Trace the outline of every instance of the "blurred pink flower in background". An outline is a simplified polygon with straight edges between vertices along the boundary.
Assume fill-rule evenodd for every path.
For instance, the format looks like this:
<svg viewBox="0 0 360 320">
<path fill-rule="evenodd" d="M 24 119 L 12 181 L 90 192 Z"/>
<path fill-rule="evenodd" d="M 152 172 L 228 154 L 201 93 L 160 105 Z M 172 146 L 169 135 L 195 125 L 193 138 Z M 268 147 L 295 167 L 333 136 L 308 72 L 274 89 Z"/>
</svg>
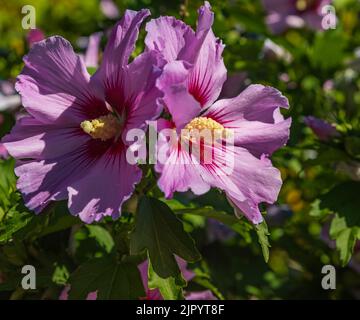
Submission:
<svg viewBox="0 0 360 320">
<path fill-rule="evenodd" d="M 21 105 L 21 101 L 20 96 L 16 93 L 14 85 L 15 84 L 11 81 L 5 80 L 0 80 L 0 112 L 3 111 L 8 111 L 16 109 L 20 107 Z"/>
<path fill-rule="evenodd" d="M 318 138 L 323 141 L 327 141 L 334 137 L 336 137 L 340 135 L 340 133 L 336 130 L 336 126 L 327 122 L 328 121 L 326 121 L 312 116 L 308 116 L 304 118 L 304 122 L 307 126 L 311 128 L 311 129 Z"/>
<path fill-rule="evenodd" d="M 220 241 L 225 241 L 235 236 L 236 234 L 234 231 L 227 226 L 214 219 L 209 218 L 207 221 L 207 234 L 208 240 L 209 242 Z"/>
<path fill-rule="evenodd" d="M 267 13 L 266 22 L 271 31 L 275 34 L 283 33 L 287 28 L 300 28 L 305 26 L 305 25 L 314 30 L 322 30 L 322 25 L 323 15 L 320 13 L 323 7 L 332 3 L 332 0 L 262 0 L 265 9 Z"/>
<path fill-rule="evenodd" d="M 293 59 L 292 55 L 285 49 L 281 46 L 277 44 L 270 39 L 266 39 L 264 42 L 264 47 L 263 45 L 262 53 L 263 57 L 269 60 L 279 60 L 283 61 L 287 63 L 292 63 Z"/>
<path fill-rule="evenodd" d="M 68 300 L 69 294 L 69 290 L 70 292 L 71 286 L 67 284 L 61 292 L 60 297 L 59 295 L 59 300 Z M 97 291 L 93 291 L 95 292 L 90 292 L 87 296 L 86 300 L 97 300 Z"/>
<path fill-rule="evenodd" d="M 101 0 L 100 3 L 100 8 L 102 12 L 107 18 L 111 19 L 115 19 L 119 17 L 119 11 L 115 3 L 111 0 Z"/>
<path fill-rule="evenodd" d="M 30 29 L 30 30 L 27 35 L 26 39 L 27 39 L 28 46 L 31 48 L 33 45 L 35 43 L 45 39 L 45 36 L 42 30 L 40 29 Z"/>
<path fill-rule="evenodd" d="M 99 64 L 99 50 L 101 39 L 103 33 L 101 32 L 97 32 L 89 36 L 87 48 L 84 58 L 85 66 L 90 67 L 97 68 Z"/>
</svg>

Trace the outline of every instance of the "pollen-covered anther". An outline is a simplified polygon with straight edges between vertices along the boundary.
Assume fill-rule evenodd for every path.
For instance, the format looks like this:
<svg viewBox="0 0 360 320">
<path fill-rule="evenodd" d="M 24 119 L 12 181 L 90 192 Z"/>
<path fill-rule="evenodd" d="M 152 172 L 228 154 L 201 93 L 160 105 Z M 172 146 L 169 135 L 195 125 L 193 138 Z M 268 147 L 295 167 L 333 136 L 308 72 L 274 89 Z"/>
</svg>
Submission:
<svg viewBox="0 0 360 320">
<path fill-rule="evenodd" d="M 227 138 L 231 137 L 232 133 L 231 129 L 226 128 L 215 120 L 211 118 L 205 117 L 196 117 L 186 125 L 182 132 L 182 137 L 188 139 L 196 137 L 200 134 L 204 134 L 204 131 L 210 131 L 214 138 Z"/>
<path fill-rule="evenodd" d="M 224 128 L 221 124 L 210 118 L 206 117 L 197 117 L 195 118 L 185 126 L 185 129 L 190 131 L 195 129 L 200 131 L 205 129 L 214 130 L 223 130 Z"/>
<path fill-rule="evenodd" d="M 104 141 L 114 138 L 121 130 L 121 126 L 120 122 L 117 117 L 111 114 L 107 114 L 109 115 L 102 116 L 96 119 L 83 121 L 80 125 L 84 132 L 85 132 L 95 139 L 100 139 Z"/>
</svg>

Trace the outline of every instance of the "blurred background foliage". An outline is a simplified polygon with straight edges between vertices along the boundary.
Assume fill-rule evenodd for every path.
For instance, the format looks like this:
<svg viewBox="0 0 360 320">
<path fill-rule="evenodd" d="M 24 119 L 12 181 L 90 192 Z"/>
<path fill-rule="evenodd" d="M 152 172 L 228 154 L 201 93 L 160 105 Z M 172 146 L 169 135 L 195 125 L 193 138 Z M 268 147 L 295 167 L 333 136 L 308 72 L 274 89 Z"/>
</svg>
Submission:
<svg viewBox="0 0 360 320">
<path fill-rule="evenodd" d="M 357 241 L 360 237 L 360 75 L 360 0 L 334 0 L 338 20 L 336 29 L 322 32 L 305 29 L 291 29 L 280 35 L 271 35 L 265 23 L 265 12 L 259 0 L 214 0 L 210 2 L 215 13 L 214 32 L 226 45 L 224 57 L 229 76 L 229 82 L 222 96 L 233 96 L 251 83 L 260 83 L 273 86 L 289 98 L 291 109 L 284 114 L 292 117 L 291 137 L 288 145 L 273 156 L 274 165 L 281 170 L 284 183 L 277 205 L 268 207 L 266 218 L 270 233 L 269 240 L 271 245 L 268 263 L 264 262 L 262 251 L 252 227 L 242 222 L 235 231 L 201 215 L 183 214 L 185 230 L 191 233 L 204 259 L 190 266 L 198 276 L 188 286 L 203 286 L 220 292 L 225 299 L 360 299 L 360 247 Z M 104 221 L 96 230 L 80 225 L 78 220 L 66 214 L 66 206 L 59 205 L 36 217 L 25 208 L 15 188 L 15 178 L 13 174 L 13 160 L 0 160 L 0 298 L 56 298 L 76 267 L 94 257 L 104 255 L 114 244 L 119 245 L 118 235 L 128 230 L 131 213 L 113 224 Z M 21 29 L 21 6 L 31 4 L 36 8 L 36 26 L 47 36 L 58 34 L 68 39 L 79 53 L 85 53 L 87 37 L 98 31 L 105 31 L 117 21 L 108 17 L 101 11 L 99 0 L 24 0 L 0 1 L 0 80 L 12 83 L 22 67 L 22 58 L 29 50 L 27 39 L 28 30 Z M 154 18 L 160 15 L 173 15 L 194 26 L 201 1 L 129 0 L 115 1 L 120 15 L 128 8 L 136 10 L 145 7 L 150 9 Z M 206 208 L 231 215 L 233 210 L 218 191 L 196 198 L 187 194 L 177 196 L 173 203 L 167 204 L 174 210 L 190 208 Z M 39 288 L 33 293 L 23 292 L 18 286 L 20 266 L 27 263 L 39 265 Z M 335 125 L 338 134 L 328 139 L 320 139 L 304 122 L 304 116 L 315 116 Z M 337 270 L 337 290 L 323 290 L 321 286 L 321 267 L 326 264 L 333 264 Z M 1 136 L 9 131 L 19 110 L 2 111 Z M 136 53 L 141 52 L 142 46 L 139 40 Z M 102 48 L 106 42 L 106 37 L 102 38 Z M 146 33 L 142 30 L 140 38 Z"/>
</svg>

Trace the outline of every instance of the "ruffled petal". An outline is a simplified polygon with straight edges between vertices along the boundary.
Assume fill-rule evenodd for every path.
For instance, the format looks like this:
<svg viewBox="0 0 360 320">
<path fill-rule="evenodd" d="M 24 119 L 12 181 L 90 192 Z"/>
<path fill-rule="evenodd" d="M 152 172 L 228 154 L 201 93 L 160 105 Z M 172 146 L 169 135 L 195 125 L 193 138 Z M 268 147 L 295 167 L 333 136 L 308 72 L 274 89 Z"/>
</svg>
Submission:
<svg viewBox="0 0 360 320">
<path fill-rule="evenodd" d="M 244 148 L 250 151 L 254 155 L 259 158 L 263 154 L 270 156 L 274 152 L 286 144 L 289 138 L 291 122 L 291 118 L 272 124 L 265 123 L 258 121 L 242 121 L 234 130 L 234 136 L 236 145 Z"/>
<path fill-rule="evenodd" d="M 168 62 L 172 61 L 177 60 L 179 54 L 185 45 L 185 35 L 188 33 L 194 37 L 194 31 L 188 26 L 183 22 L 172 17 L 167 16 L 154 19 L 147 23 L 146 27 L 147 35 L 145 39 L 146 50 L 154 50 L 161 53 Z"/>
<path fill-rule="evenodd" d="M 121 114 L 125 113 L 127 116 L 124 131 L 124 135 L 129 130 L 135 128 L 140 129 L 145 127 L 147 121 L 152 120 L 158 117 L 162 110 L 161 104 L 157 100 L 164 95 L 162 93 L 156 86 L 156 81 L 161 73 L 161 68 L 165 63 L 157 52 L 151 51 L 140 55 L 129 65 L 124 70 L 124 74 L 125 80 L 122 87 L 123 91 L 122 95 L 125 102 L 122 108 L 117 108 L 118 112 Z"/>
<path fill-rule="evenodd" d="M 90 35 L 87 49 L 85 55 L 84 61 L 86 66 L 89 67 L 97 68 L 98 67 L 99 55 L 99 51 L 100 43 L 102 35 L 102 32 L 97 32 Z"/>
<path fill-rule="evenodd" d="M 6 135 L 2 140 L 10 155 L 18 159 L 38 159 L 36 160 L 56 158 L 80 147 L 90 140 L 90 136 L 84 134 L 79 127 L 64 127 L 42 123 L 31 116 L 27 116 L 18 120 L 16 124 L 13 128 L 10 134 Z"/>
<path fill-rule="evenodd" d="M 272 166 L 271 161 L 265 157 L 258 159 L 245 149 L 233 146 L 224 148 L 213 147 L 213 157 L 212 164 L 202 165 L 201 170 L 201 175 L 205 181 L 211 185 L 225 191 L 227 195 L 244 214 L 250 221 L 256 224 L 262 222 L 262 217 L 258 207 L 260 203 L 267 203 L 271 204 L 275 202 L 278 196 L 282 183 L 279 170 Z"/>
<path fill-rule="evenodd" d="M 260 85 L 251 85 L 235 98 L 219 100 L 204 113 L 204 116 L 212 118 L 226 127 L 234 130 L 235 140 L 235 144 L 248 149 L 255 155 L 259 157 L 263 154 L 271 155 L 276 150 L 285 144 L 289 137 L 290 132 L 291 118 L 285 120 L 280 112 L 280 107 L 288 108 L 289 104 L 287 98 L 281 95 L 279 91 L 273 88 Z"/>
<path fill-rule="evenodd" d="M 80 58 L 74 52 L 69 42 L 58 36 L 54 36 L 34 44 L 28 55 L 24 58 L 25 66 L 17 79 L 16 89 L 20 94 L 22 98 L 22 102 L 27 111 L 37 119 L 43 123 L 56 124 L 60 124 L 64 126 L 69 126 L 78 125 L 91 114 L 97 115 L 103 113 L 105 107 L 101 99 L 102 95 L 98 88 L 89 86 L 89 77 L 84 64 Z"/>
<path fill-rule="evenodd" d="M 186 61 L 191 64 L 195 64 L 196 60 L 200 55 L 201 48 L 208 34 L 211 30 L 212 25 L 214 20 L 214 14 L 211 10 L 210 4 L 206 0 L 203 6 L 200 7 L 198 11 L 198 16 L 197 27 L 196 32 L 186 32 L 184 35 L 185 40 L 185 44 L 178 56 L 178 59 Z"/>
<path fill-rule="evenodd" d="M 216 38 L 211 29 L 202 45 L 197 59 L 193 69 L 192 70 L 188 82 L 189 91 L 193 96 L 201 105 L 204 109 L 213 104 L 215 100 L 219 97 L 223 85 L 227 77 L 227 71 L 223 61 L 222 54 L 224 46 L 220 40 Z"/>
<path fill-rule="evenodd" d="M 171 143 L 167 141 L 165 137 L 160 134 L 158 144 L 158 161 L 154 169 L 161 174 L 158 180 L 158 184 L 160 188 L 164 193 L 166 198 L 171 198 L 174 192 L 184 192 L 190 189 L 196 194 L 199 195 L 206 193 L 210 188 L 209 184 L 203 181 L 200 175 L 200 167 L 187 151 L 182 149 L 178 143 Z"/>
<path fill-rule="evenodd" d="M 193 65 L 188 82 L 188 87 L 189 91 L 200 104 L 204 108 L 208 107 L 218 98 L 227 75 L 227 71 L 222 58 L 222 54 L 224 47 L 220 39 L 216 38 L 211 28 L 214 20 L 214 14 L 209 3 L 206 0 L 204 5 L 200 7 L 196 33 L 195 34 L 187 33 L 185 35 L 186 44 L 180 53 L 178 59 L 183 60 Z"/>
<path fill-rule="evenodd" d="M 101 158 L 97 159 L 93 166 L 88 171 L 86 175 L 78 179 L 73 179 L 68 185 L 69 198 L 68 205 L 71 213 L 80 217 L 80 219 L 86 223 L 90 223 L 101 220 L 105 216 L 110 216 L 115 219 L 120 216 L 122 203 L 128 199 L 134 191 L 135 185 L 141 180 L 142 172 L 136 165 L 130 165 L 127 161 L 125 152 L 113 152 L 110 148 Z"/>
<path fill-rule="evenodd" d="M 251 85 L 242 92 L 236 98 L 219 100 L 207 110 L 206 114 L 227 127 L 234 127 L 244 119 L 250 121 L 258 121 L 266 123 L 275 123 L 275 118 L 279 121 L 279 115 L 278 113 L 274 116 L 275 111 L 281 107 L 288 108 L 289 104 L 288 100 L 277 90 L 271 87 L 260 85 Z"/>
<path fill-rule="evenodd" d="M 189 71 L 185 63 L 180 61 L 174 61 L 165 65 L 162 75 L 157 79 L 157 87 L 164 93 L 163 102 L 172 116 L 172 119 L 178 129 L 182 128 L 195 117 L 199 114 L 201 109 L 200 105 L 188 91 L 187 80 L 188 82 Z"/>
<path fill-rule="evenodd" d="M 126 10 L 122 19 L 117 23 L 113 29 L 103 55 L 103 60 L 101 65 L 93 77 L 93 81 L 98 82 L 103 86 L 107 97 L 108 98 L 109 93 L 121 86 L 123 78 L 122 74 L 123 68 L 127 65 L 130 55 L 134 50 L 139 31 L 140 26 L 144 19 L 150 15 L 150 11 L 146 9 L 138 11 Z"/>
</svg>

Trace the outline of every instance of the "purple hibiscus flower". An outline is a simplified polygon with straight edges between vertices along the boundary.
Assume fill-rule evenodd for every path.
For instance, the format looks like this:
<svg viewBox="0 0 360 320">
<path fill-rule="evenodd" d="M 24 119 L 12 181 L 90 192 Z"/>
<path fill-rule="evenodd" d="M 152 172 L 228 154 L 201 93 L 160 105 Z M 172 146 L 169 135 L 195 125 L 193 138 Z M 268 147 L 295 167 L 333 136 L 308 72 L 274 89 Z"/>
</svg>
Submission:
<svg viewBox="0 0 360 320">
<path fill-rule="evenodd" d="M 266 18 L 267 25 L 274 34 L 278 34 L 283 32 L 288 28 L 297 28 L 302 27 L 306 24 L 310 28 L 316 30 L 322 30 L 322 21 L 324 16 L 320 13 L 323 7 L 331 4 L 332 0 L 263 0 L 264 7 L 268 14 Z"/>
<path fill-rule="evenodd" d="M 284 120 L 279 107 L 289 108 L 288 101 L 277 89 L 260 85 L 251 85 L 236 97 L 216 101 L 226 79 L 227 72 L 222 59 L 223 44 L 215 37 L 211 28 L 214 16 L 209 4 L 205 1 L 205 5 L 200 8 L 196 32 L 182 22 L 172 17 L 161 17 L 151 21 L 146 25 L 147 35 L 145 41 L 148 51 L 160 51 L 167 61 L 162 74 L 157 81 L 157 86 L 164 93 L 163 102 L 172 117 L 172 122 L 164 120 L 158 123 L 158 127 L 174 128 L 178 132 L 183 129 L 231 130 L 234 134 L 235 147 L 231 148 L 201 145 L 200 148 L 209 148 L 214 160 L 209 164 L 198 161 L 178 143 L 174 143 L 167 151 L 169 161 L 164 164 L 156 164 L 156 170 L 162 174 L 157 182 L 167 197 L 171 197 L 174 191 L 184 192 L 190 189 L 196 194 L 202 194 L 208 191 L 211 186 L 225 191 L 231 202 L 241 209 L 248 219 L 254 223 L 260 223 L 263 219 L 258 207 L 261 202 L 272 203 L 276 200 L 282 183 L 279 172 L 267 157 L 288 141 L 291 119 Z M 223 158 L 232 159 L 233 163 L 230 175 Z"/>
<path fill-rule="evenodd" d="M 20 119 L 12 131 L 3 141 L 8 152 L 18 160 L 15 173 L 19 177 L 17 187 L 22 193 L 27 207 L 39 214 L 51 201 L 67 199 L 70 212 L 88 223 L 99 220 L 104 216 L 118 217 L 123 202 L 130 197 L 134 189 L 134 185 L 141 180 L 141 170 L 135 165 L 129 164 L 126 159 L 126 133 L 132 128 L 145 128 L 146 121 L 158 116 L 161 110 L 158 106 L 157 99 L 162 94 L 155 86 L 155 82 L 161 70 L 158 66 L 162 60 L 156 52 L 147 52 L 140 55 L 128 65 L 128 59 L 134 49 L 140 25 L 145 18 L 151 14 L 148 10 L 134 11 L 128 10 L 113 30 L 103 55 L 102 64 L 94 75 L 90 77 L 81 58 L 75 54 L 69 42 L 57 35 L 34 44 L 28 55 L 24 60 L 25 66 L 17 80 L 16 87 L 22 98 L 22 102 L 29 115 Z"/>
</svg>

